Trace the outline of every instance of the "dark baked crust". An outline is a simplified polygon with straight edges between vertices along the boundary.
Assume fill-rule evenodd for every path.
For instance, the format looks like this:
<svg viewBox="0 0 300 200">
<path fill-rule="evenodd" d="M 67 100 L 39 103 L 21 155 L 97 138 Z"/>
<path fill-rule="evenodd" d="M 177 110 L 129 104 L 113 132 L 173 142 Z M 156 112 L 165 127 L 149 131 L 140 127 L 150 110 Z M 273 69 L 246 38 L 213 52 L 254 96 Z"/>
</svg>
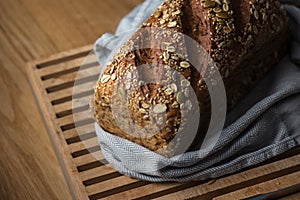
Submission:
<svg viewBox="0 0 300 200">
<path fill-rule="evenodd" d="M 210 100 L 208 90 L 202 76 L 211 70 L 204 66 L 200 74 L 185 56 L 195 49 L 188 47 L 184 38 L 175 32 L 186 34 L 198 42 L 215 62 L 222 76 L 225 85 L 229 110 L 238 102 L 257 81 L 261 79 L 274 63 L 278 61 L 284 51 L 284 45 L 287 39 L 288 31 L 286 15 L 278 1 L 268 0 L 206 0 L 202 1 L 196 0 L 166 0 L 153 14 L 133 35 L 123 46 L 106 67 L 95 89 L 95 93 L 92 105 L 94 116 L 99 125 L 108 132 L 127 139 L 155 151 L 164 149 L 176 135 L 180 134 L 179 127 L 187 127 L 192 125 L 194 117 L 197 113 L 193 108 L 197 106 L 189 100 L 189 96 L 195 93 L 202 113 L 210 113 Z M 207 124 L 200 124 L 197 139 L 198 143 L 204 136 Z M 175 149 L 180 143 L 180 136 L 171 148 Z M 167 34 L 159 32 L 155 28 L 170 30 Z M 151 47 L 146 49 L 138 48 L 143 46 Z M 174 75 L 175 71 L 182 75 Z M 194 91 L 189 90 L 189 84 Z M 209 61 L 204 55 L 204 60 Z M 153 28 L 151 32 L 148 28 Z"/>
</svg>

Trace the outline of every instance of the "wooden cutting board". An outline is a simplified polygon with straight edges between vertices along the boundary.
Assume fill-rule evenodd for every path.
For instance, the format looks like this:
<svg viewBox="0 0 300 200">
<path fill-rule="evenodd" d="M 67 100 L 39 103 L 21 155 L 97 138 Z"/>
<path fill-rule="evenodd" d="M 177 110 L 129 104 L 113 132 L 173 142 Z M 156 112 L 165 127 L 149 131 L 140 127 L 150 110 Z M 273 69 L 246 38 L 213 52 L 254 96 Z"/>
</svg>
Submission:
<svg viewBox="0 0 300 200">
<path fill-rule="evenodd" d="M 203 199 L 240 199 L 264 193 L 270 192 L 300 183 L 300 148 L 297 148 L 252 168 L 247 169 L 241 172 L 217 179 L 204 182 L 174 183 L 151 183 L 130 178 L 120 174 L 111 167 L 105 160 L 98 145 L 96 136 L 93 130 L 93 121 L 90 117 L 88 107 L 88 102 L 84 99 L 93 93 L 93 85 L 98 77 L 100 68 L 95 57 L 86 58 L 92 49 L 92 45 L 68 51 L 43 59 L 29 63 L 27 67 L 28 75 L 30 82 L 50 137 L 60 162 L 74 199 L 98 199 L 102 198 L 109 199 Z M 84 72 L 78 77 L 77 71 Z M 74 102 L 74 107 L 72 111 L 72 97 Z M 75 77 L 77 82 L 74 87 Z"/>
</svg>

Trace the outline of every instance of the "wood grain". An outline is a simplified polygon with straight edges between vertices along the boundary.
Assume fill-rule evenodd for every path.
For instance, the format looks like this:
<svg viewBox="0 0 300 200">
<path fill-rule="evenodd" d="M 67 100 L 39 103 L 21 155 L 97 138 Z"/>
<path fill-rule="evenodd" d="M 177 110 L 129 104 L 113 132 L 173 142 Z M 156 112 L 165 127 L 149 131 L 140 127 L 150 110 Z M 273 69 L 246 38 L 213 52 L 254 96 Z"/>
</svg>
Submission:
<svg viewBox="0 0 300 200">
<path fill-rule="evenodd" d="M 113 32 L 122 17 L 143 0 L 112 0 L 108 1 L 100 0 L 96 1 L 66 0 L 11 0 L 9 1 L 0 1 L 0 43 L 1 47 L 0 62 L 0 174 L 0 199 L 71 199 L 70 193 L 51 145 L 25 74 L 25 63 L 38 58 L 49 56 L 55 53 L 93 43 L 103 32 Z"/>
<path fill-rule="evenodd" d="M 239 190 L 214 198 L 214 200 L 226 200 L 224 199 L 237 200 L 242 199 L 261 194 L 269 193 L 274 191 L 274 188 L 277 188 L 277 190 L 283 189 L 294 185 L 298 183 L 300 179 L 300 171 L 297 172 L 268 181 L 261 183 Z"/>
</svg>

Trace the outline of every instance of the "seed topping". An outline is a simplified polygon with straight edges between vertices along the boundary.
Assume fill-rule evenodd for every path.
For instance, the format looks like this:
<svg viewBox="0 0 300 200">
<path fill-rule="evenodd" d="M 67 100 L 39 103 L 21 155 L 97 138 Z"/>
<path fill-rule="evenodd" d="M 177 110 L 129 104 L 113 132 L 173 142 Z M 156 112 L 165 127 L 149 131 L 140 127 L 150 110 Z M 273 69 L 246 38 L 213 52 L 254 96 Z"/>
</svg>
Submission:
<svg viewBox="0 0 300 200">
<path fill-rule="evenodd" d="M 183 61 L 181 62 L 180 63 L 180 67 L 185 68 L 189 68 L 190 67 L 190 63 L 186 62 L 188 61 Z"/>
<path fill-rule="evenodd" d="M 164 104 L 158 104 L 154 106 L 153 111 L 154 113 L 159 114 L 163 113 L 167 110 L 167 106 Z"/>
<path fill-rule="evenodd" d="M 101 83 L 106 83 L 110 80 L 111 76 L 109 75 L 104 74 L 101 79 Z"/>
<path fill-rule="evenodd" d="M 170 28 L 176 27 L 177 23 L 177 21 L 172 21 L 170 22 L 169 22 L 167 26 Z"/>
</svg>

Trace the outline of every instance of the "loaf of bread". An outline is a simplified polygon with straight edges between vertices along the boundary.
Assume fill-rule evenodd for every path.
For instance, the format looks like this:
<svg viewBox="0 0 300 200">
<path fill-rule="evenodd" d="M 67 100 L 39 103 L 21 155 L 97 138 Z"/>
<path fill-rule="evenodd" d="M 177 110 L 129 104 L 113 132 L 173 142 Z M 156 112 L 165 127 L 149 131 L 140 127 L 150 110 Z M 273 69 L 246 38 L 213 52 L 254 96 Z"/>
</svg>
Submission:
<svg viewBox="0 0 300 200">
<path fill-rule="evenodd" d="M 270 69 L 283 55 L 288 38 L 288 26 L 286 14 L 277 0 L 167 0 L 143 23 L 113 57 L 111 61 L 105 68 L 96 86 L 93 100 L 91 105 L 96 122 L 105 130 L 110 133 L 129 140 L 147 148 L 165 155 L 170 155 L 170 149 L 176 149 L 181 142 L 182 137 L 188 138 L 189 131 L 183 130 L 197 123 L 196 137 L 191 137 L 190 146 L 193 141 L 199 144 L 204 137 L 207 128 L 211 110 L 211 101 L 207 85 L 204 80 L 203 76 L 210 72 L 208 57 L 212 59 L 222 77 L 226 91 L 228 112 L 232 109 L 247 93 Z M 198 43 L 205 52 L 200 55 L 202 61 L 207 61 L 204 67 L 199 71 L 186 56 L 196 49 L 188 45 L 186 40 L 180 33 L 188 36 Z M 195 117 L 201 112 L 201 122 Z M 175 135 L 183 135 L 174 142 Z M 161 152 L 168 147 L 167 154 Z M 190 99 L 196 96 L 196 102 Z M 173 139 L 172 147 L 168 146 Z M 179 127 L 183 127 L 181 132 Z"/>
</svg>

